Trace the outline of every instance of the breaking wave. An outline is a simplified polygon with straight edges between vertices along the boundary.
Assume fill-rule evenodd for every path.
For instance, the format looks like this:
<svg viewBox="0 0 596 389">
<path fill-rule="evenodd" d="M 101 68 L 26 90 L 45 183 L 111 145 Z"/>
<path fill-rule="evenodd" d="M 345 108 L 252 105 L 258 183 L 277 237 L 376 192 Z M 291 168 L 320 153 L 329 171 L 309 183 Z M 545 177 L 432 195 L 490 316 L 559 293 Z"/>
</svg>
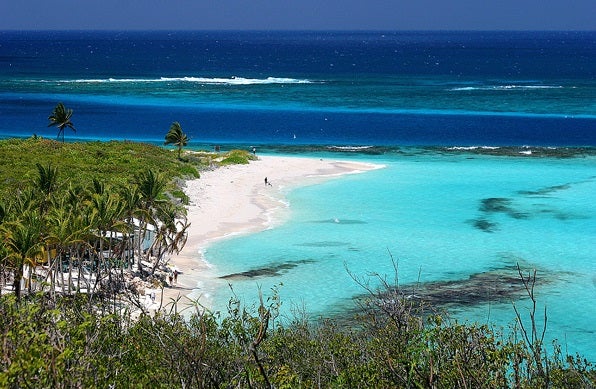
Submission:
<svg viewBox="0 0 596 389">
<path fill-rule="evenodd" d="M 277 77 L 269 77 L 261 79 L 237 77 L 223 78 L 193 77 L 161 77 L 159 78 L 117 78 L 95 79 L 50 80 L 41 80 L 38 82 L 55 83 L 85 83 L 89 84 L 110 83 L 189 83 L 210 84 L 233 85 L 251 85 L 274 84 L 307 84 L 313 82 L 306 79 L 300 79 Z"/>
<path fill-rule="evenodd" d="M 519 90 L 528 90 L 551 89 L 561 89 L 565 87 L 558 85 L 490 85 L 488 86 L 475 86 L 457 87 L 449 89 L 451 91 L 488 91 Z"/>
<path fill-rule="evenodd" d="M 335 146 L 331 145 L 333 146 L 327 146 L 327 148 L 331 150 L 346 151 L 353 151 L 357 152 L 369 149 L 374 148 L 374 146 Z"/>
<path fill-rule="evenodd" d="M 460 150 L 464 151 L 469 150 L 475 150 L 479 149 L 488 150 L 495 150 L 500 148 L 501 147 L 493 146 L 455 146 L 451 147 L 448 147 L 445 149 L 450 150 Z"/>
</svg>

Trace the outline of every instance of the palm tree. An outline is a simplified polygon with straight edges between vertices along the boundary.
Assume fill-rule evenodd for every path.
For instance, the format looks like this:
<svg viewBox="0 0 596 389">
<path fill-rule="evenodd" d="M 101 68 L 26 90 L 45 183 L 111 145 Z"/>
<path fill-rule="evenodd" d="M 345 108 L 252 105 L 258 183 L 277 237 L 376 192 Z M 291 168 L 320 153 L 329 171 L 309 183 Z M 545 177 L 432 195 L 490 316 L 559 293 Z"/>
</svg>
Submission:
<svg viewBox="0 0 596 389">
<path fill-rule="evenodd" d="M 86 248 L 90 234 L 89 227 L 85 222 L 84 218 L 75 210 L 69 207 L 64 200 L 60 207 L 52 208 L 48 216 L 49 228 L 48 235 L 46 239 L 49 247 L 53 247 L 56 253 L 54 260 L 54 273 L 51 278 L 51 285 L 54 285 L 55 274 L 59 268 L 62 274 L 62 261 L 64 257 L 68 257 L 68 287 L 65 291 L 65 284 L 62 279 L 62 292 L 71 293 L 73 270 L 73 259 L 77 261 L 78 269 L 78 274 L 76 290 L 79 290 L 81 277 L 82 267 L 79 254 L 81 246 Z M 52 286 L 52 293 L 55 291 Z"/>
<path fill-rule="evenodd" d="M 33 188 L 41 194 L 40 203 L 40 208 L 42 212 L 45 212 L 52 195 L 58 187 L 58 169 L 49 165 L 47 167 L 43 167 L 41 164 L 37 163 L 36 166 L 38 170 L 38 176 L 34 180 L 34 184 Z"/>
<path fill-rule="evenodd" d="M 56 190 L 57 185 L 58 169 L 49 165 L 46 167 L 44 167 L 39 163 L 37 163 L 36 166 L 37 167 L 39 176 L 34 180 L 35 187 L 39 189 L 44 195 L 48 196 Z"/>
<path fill-rule="evenodd" d="M 178 147 L 178 160 L 181 156 L 182 147 L 186 146 L 188 142 L 187 136 L 182 130 L 181 126 L 179 122 L 173 122 L 168 132 L 165 137 L 165 144 L 167 145 L 172 144 Z"/>
<path fill-rule="evenodd" d="M 48 118 L 50 122 L 48 127 L 57 126 L 59 130 L 57 137 L 58 140 L 62 134 L 62 140 L 64 143 L 64 129 L 67 127 L 71 129 L 76 133 L 76 129 L 71 121 L 73 110 L 65 108 L 64 103 L 58 103 Z"/>
<path fill-rule="evenodd" d="M 124 207 L 117 193 L 111 193 L 107 191 L 102 194 L 92 194 L 89 203 L 91 209 L 92 229 L 95 229 L 98 246 L 96 249 L 98 262 L 96 277 L 97 275 L 94 291 L 101 279 L 100 275 L 102 268 L 106 268 L 108 277 L 111 285 L 112 275 L 112 263 L 114 250 L 113 245 L 114 232 L 126 227 L 122 219 Z M 104 249 L 109 254 L 107 259 L 104 255 Z M 104 243 L 108 244 L 107 249 Z"/>
<path fill-rule="evenodd" d="M 3 288 L 5 284 L 8 279 L 7 274 L 8 263 L 7 259 L 9 254 L 9 251 L 4 240 L 5 239 L 0 239 L 0 287 Z M 11 204 L 9 203 L 10 199 L 0 199 L 0 237 L 2 237 L 4 223 L 9 221 L 11 216 Z M 1 295 L 1 288 L 0 293 Z"/>
<path fill-rule="evenodd" d="M 149 210 L 156 207 L 159 203 L 163 203 L 165 201 L 159 197 L 161 197 L 167 184 L 167 179 L 163 174 L 157 173 L 150 169 L 149 169 L 137 175 L 135 179 L 141 198 L 140 202 L 143 209 Z"/>
<path fill-rule="evenodd" d="M 20 301 L 21 295 L 21 281 L 24 276 L 24 268 L 28 267 L 30 277 L 39 260 L 43 258 L 44 245 L 44 241 L 42 237 L 42 221 L 38 212 L 34 211 L 28 211 L 20 216 L 20 220 L 4 223 L 0 228 L 0 236 L 7 252 L 7 258 L 9 266 L 13 272 L 13 283 L 17 301 Z"/>
<path fill-rule="evenodd" d="M 157 210 L 167 201 L 162 198 L 164 190 L 168 181 L 163 174 L 157 173 L 150 169 L 136 176 L 136 182 L 140 196 L 139 202 L 140 216 L 142 216 L 139 220 L 139 231 L 137 242 L 138 253 L 142 253 L 142 249 L 141 245 L 147 236 L 150 226 L 154 229 L 157 225 L 156 218 Z M 137 262 L 139 271 L 142 271 L 142 264 L 140 260 Z M 150 256 L 149 249 L 146 253 L 147 260 Z"/>
<path fill-rule="evenodd" d="M 150 250 L 154 252 L 156 258 L 150 273 L 155 272 L 165 254 L 179 253 L 183 248 L 186 242 L 187 236 L 187 230 L 190 225 L 185 215 L 185 210 L 171 203 L 165 203 L 157 209 L 156 219 L 159 224 L 156 229 L 154 238 Z"/>
<path fill-rule="evenodd" d="M 126 241 L 125 257 L 127 261 L 129 269 L 131 269 L 135 259 L 135 247 L 134 243 L 135 231 L 135 217 L 137 220 L 146 219 L 150 216 L 145 211 L 141 209 L 141 194 L 137 185 L 122 186 L 118 192 L 123 204 L 123 218 L 128 227 L 125 229 Z M 132 257 L 128 256 L 132 253 Z"/>
</svg>

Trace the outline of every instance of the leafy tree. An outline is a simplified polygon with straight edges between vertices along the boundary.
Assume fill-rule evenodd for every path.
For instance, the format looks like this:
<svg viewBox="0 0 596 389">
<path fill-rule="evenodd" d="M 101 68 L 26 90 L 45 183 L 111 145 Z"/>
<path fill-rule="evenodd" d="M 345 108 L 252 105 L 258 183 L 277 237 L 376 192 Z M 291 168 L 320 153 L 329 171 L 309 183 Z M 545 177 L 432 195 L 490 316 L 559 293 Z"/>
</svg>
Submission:
<svg viewBox="0 0 596 389">
<path fill-rule="evenodd" d="M 151 271 L 152 274 L 160 264 L 164 254 L 179 253 L 186 243 L 187 234 L 187 230 L 190 225 L 187 220 L 183 212 L 177 207 L 171 203 L 163 203 L 156 211 L 156 216 L 161 225 L 156 226 L 152 245 L 148 250 L 153 253 L 156 258 Z"/>
<path fill-rule="evenodd" d="M 182 130 L 181 126 L 179 122 L 173 122 L 168 132 L 165 137 L 165 144 L 167 145 L 172 144 L 178 147 L 178 160 L 181 156 L 182 147 L 186 146 L 188 142 L 187 136 Z"/>
<path fill-rule="evenodd" d="M 123 218 L 124 206 L 117 194 L 107 191 L 102 194 L 92 194 L 89 203 L 91 210 L 92 227 L 96 229 L 98 245 L 96 248 L 98 255 L 98 259 L 96 286 L 101 280 L 100 274 L 102 267 L 108 269 L 107 274 L 110 286 L 112 286 L 112 274 L 111 270 L 112 266 L 111 262 L 112 258 L 105 258 L 105 253 L 113 254 L 113 240 L 115 232 L 126 228 Z M 107 242 L 107 247 L 104 246 Z"/>
<path fill-rule="evenodd" d="M 45 167 L 38 163 L 36 165 L 38 172 L 38 177 L 34 181 L 33 186 L 34 190 L 38 192 L 41 196 L 40 200 L 40 208 L 42 212 L 46 211 L 51 197 L 58 187 L 58 169 L 49 165 Z"/>
<path fill-rule="evenodd" d="M 124 231 L 126 244 L 126 253 L 132 253 L 132 258 L 127 257 L 128 268 L 131 269 L 134 261 L 134 254 L 135 250 L 134 243 L 135 219 L 139 220 L 148 218 L 148 213 L 141 208 L 141 194 L 137 185 L 120 186 L 119 193 L 122 202 L 124 223 L 125 222 L 128 227 L 122 231 Z"/>
<path fill-rule="evenodd" d="M 166 187 L 167 181 L 163 174 L 157 173 L 150 169 L 149 169 L 136 176 L 136 183 L 138 186 L 141 197 L 141 204 L 144 209 L 151 209 L 157 207 L 159 203 L 164 203 L 161 198 Z"/>
<path fill-rule="evenodd" d="M 154 229 L 158 224 L 157 222 L 159 209 L 167 202 L 163 198 L 163 193 L 166 187 L 167 181 L 163 174 L 157 173 L 150 169 L 136 176 L 136 182 L 140 196 L 139 202 L 140 208 L 139 215 L 143 216 L 139 220 L 139 237 L 137 240 L 137 248 L 139 253 L 142 253 L 141 243 L 145 238 L 151 225 Z M 150 250 L 147 250 L 145 259 L 148 260 L 151 254 Z M 138 269 L 142 271 L 142 264 L 140 260 L 138 262 Z"/>
<path fill-rule="evenodd" d="M 0 228 L 0 236 L 7 252 L 8 265 L 13 271 L 13 284 L 17 301 L 19 301 L 21 296 L 21 281 L 23 280 L 25 267 L 28 267 L 30 275 L 39 259 L 43 258 L 44 242 L 42 234 L 42 228 L 43 222 L 41 217 L 36 210 L 31 210 L 20 216 L 20 220 L 4 223 Z"/>
<path fill-rule="evenodd" d="M 58 103 L 48 118 L 50 122 L 48 127 L 57 126 L 59 130 L 57 137 L 58 140 L 62 134 L 62 142 L 64 142 L 64 129 L 67 127 L 71 129 L 76 133 L 76 129 L 71 121 L 73 110 L 65 107 L 63 103 Z"/>
<path fill-rule="evenodd" d="M 89 228 L 83 216 L 75 210 L 69 207 L 63 202 L 60 206 L 52 208 L 48 216 L 48 226 L 49 226 L 47 239 L 48 247 L 55 248 L 56 256 L 50 274 L 52 287 L 50 291 L 54 291 L 54 284 L 56 272 L 59 272 L 63 277 L 62 259 L 67 253 L 68 263 L 68 288 L 64 289 L 66 284 L 62 278 L 62 293 L 72 293 L 71 287 L 74 286 L 76 291 L 80 289 L 80 283 L 82 276 L 82 266 L 80 262 L 78 246 L 87 248 L 89 239 L 91 235 Z M 73 260 L 78 261 L 78 269 L 77 286 L 73 285 L 72 279 L 73 273 Z M 88 291 L 90 285 L 86 285 Z"/>
</svg>

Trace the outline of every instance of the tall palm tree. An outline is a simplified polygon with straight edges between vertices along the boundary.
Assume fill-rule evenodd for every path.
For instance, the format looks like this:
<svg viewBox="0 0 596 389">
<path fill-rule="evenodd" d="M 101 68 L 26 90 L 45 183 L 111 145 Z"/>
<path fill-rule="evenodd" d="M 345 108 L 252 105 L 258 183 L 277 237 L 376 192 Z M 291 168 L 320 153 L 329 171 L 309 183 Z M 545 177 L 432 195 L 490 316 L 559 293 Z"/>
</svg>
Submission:
<svg viewBox="0 0 596 389">
<path fill-rule="evenodd" d="M 182 130 L 181 126 L 179 122 L 173 122 L 168 132 L 165 137 L 165 144 L 167 145 L 172 144 L 178 147 L 178 160 L 181 156 L 182 147 L 186 146 L 188 142 L 187 136 Z"/>
<path fill-rule="evenodd" d="M 140 202 L 143 209 L 147 209 L 149 210 L 154 208 L 159 204 L 165 202 L 161 197 L 167 184 L 167 179 L 163 174 L 157 173 L 150 169 L 142 172 L 136 176 L 136 183 L 141 196 L 141 200 Z"/>
<path fill-rule="evenodd" d="M 190 225 L 186 217 L 184 208 L 180 208 L 173 204 L 168 202 L 163 204 L 160 208 L 157 209 L 156 220 L 159 224 L 156 229 L 154 239 L 150 250 L 154 252 L 156 258 L 150 273 L 154 273 L 157 268 L 160 264 L 165 254 L 179 253 L 183 248 L 186 242 L 187 236 L 187 230 Z"/>
<path fill-rule="evenodd" d="M 46 239 L 48 246 L 53 247 L 56 253 L 54 260 L 54 275 L 59 268 L 62 273 L 62 259 L 68 256 L 68 284 L 62 283 L 62 292 L 71 293 L 73 270 L 73 260 L 77 260 L 79 272 L 75 291 L 80 289 L 80 285 L 82 265 L 78 254 L 80 246 L 86 247 L 88 239 L 90 235 L 89 227 L 82 216 L 78 214 L 78 210 L 69 209 L 66 201 L 62 201 L 61 207 L 52 208 L 48 216 L 49 228 L 48 235 Z M 55 277 L 51 276 L 52 286 Z M 64 285 L 69 285 L 66 289 Z M 52 293 L 54 292 L 52 287 Z"/>
<path fill-rule="evenodd" d="M 142 254 L 142 249 L 141 244 L 147 236 L 150 226 L 153 228 L 157 227 L 156 216 L 158 209 L 167 202 L 162 197 L 167 183 L 167 179 L 163 174 L 157 173 L 150 169 L 136 176 L 136 182 L 140 196 L 139 206 L 140 214 L 137 244 L 138 252 Z M 142 264 L 140 260 L 137 262 L 139 271 L 142 271 Z M 147 260 L 150 255 L 149 249 L 145 256 Z"/>
<path fill-rule="evenodd" d="M 39 176 L 34 180 L 35 187 L 39 189 L 43 193 L 48 197 L 52 192 L 56 190 L 57 186 L 58 169 L 49 165 L 47 167 L 43 167 L 40 163 L 37 163 L 36 166 L 37 167 Z"/>
<path fill-rule="evenodd" d="M 7 271 L 9 267 L 7 259 L 9 255 L 9 251 L 6 243 L 4 239 L 0 239 L 0 287 L 4 287 L 5 284 L 8 279 L 7 275 L 8 273 Z M 0 199 L 0 237 L 2 237 L 3 227 L 4 223 L 9 221 L 11 217 L 11 204 L 9 203 L 10 199 Z M 0 293 L 1 295 L 1 288 Z"/>
<path fill-rule="evenodd" d="M 107 191 L 102 194 L 92 194 L 89 203 L 92 214 L 92 223 L 91 227 L 96 230 L 96 235 L 98 246 L 96 249 L 97 253 L 98 264 L 96 276 L 97 276 L 94 291 L 101 279 L 101 273 L 102 267 L 106 269 L 108 278 L 111 282 L 112 270 L 112 264 L 111 262 L 114 250 L 113 244 L 114 232 L 126 227 L 122 219 L 124 207 L 117 193 L 112 193 Z M 108 252 L 108 258 L 105 258 L 104 251 Z M 107 242 L 107 247 L 104 246 Z"/>
<path fill-rule="evenodd" d="M 125 231 L 126 239 L 126 245 L 125 256 L 130 270 L 131 269 L 135 259 L 135 250 L 136 248 L 134 244 L 135 230 L 135 220 L 146 219 L 149 217 L 148 213 L 141 209 L 141 193 L 136 185 L 128 185 L 120 187 L 119 194 L 123 204 L 123 214 L 124 220 L 128 227 Z M 132 253 L 132 257 L 128 256 Z"/>
<path fill-rule="evenodd" d="M 13 272 L 13 283 L 17 301 L 21 299 L 21 281 L 24 275 L 24 268 L 28 266 L 30 275 L 39 260 L 43 258 L 44 242 L 42 236 L 42 221 L 38 212 L 34 211 L 28 211 L 19 217 L 20 220 L 4 223 L 0 228 L 0 235 L 8 255 L 7 256 L 8 263 Z"/>
<path fill-rule="evenodd" d="M 38 170 L 38 176 L 34 180 L 34 184 L 33 188 L 40 193 L 40 208 L 42 212 L 46 211 L 48 206 L 51 199 L 52 194 L 57 190 L 58 186 L 58 169 L 49 165 L 47 167 L 43 167 L 41 164 L 37 163 L 36 166 Z"/>
<path fill-rule="evenodd" d="M 50 122 L 48 127 L 57 126 L 59 130 L 57 137 L 58 140 L 62 134 L 62 140 L 64 143 L 64 129 L 67 127 L 71 129 L 76 133 L 76 129 L 71 121 L 73 110 L 65 107 L 63 103 L 58 103 L 48 118 Z"/>
</svg>

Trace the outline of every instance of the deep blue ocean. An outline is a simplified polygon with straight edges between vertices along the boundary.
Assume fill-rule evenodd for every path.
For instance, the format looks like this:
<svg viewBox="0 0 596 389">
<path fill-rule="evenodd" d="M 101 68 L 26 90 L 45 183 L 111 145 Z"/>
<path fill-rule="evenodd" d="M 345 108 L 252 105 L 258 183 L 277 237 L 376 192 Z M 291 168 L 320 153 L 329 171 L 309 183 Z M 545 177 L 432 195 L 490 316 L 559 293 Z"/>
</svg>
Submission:
<svg viewBox="0 0 596 389">
<path fill-rule="evenodd" d="M 596 145 L 596 32 L 169 32 L 0 32 L 0 136 L 55 135 L 47 126 L 47 116 L 60 100 L 73 110 L 77 134 L 67 134 L 68 139 L 125 139 L 161 141 L 172 121 L 179 121 L 194 144 L 237 142 L 270 144 L 411 145 L 516 145 L 577 146 Z"/>
<path fill-rule="evenodd" d="M 171 123 L 178 120 L 196 148 L 258 147 L 259 153 L 279 153 L 366 161 L 385 165 L 384 169 L 339 178 L 286 193 L 289 213 L 283 223 L 263 232 L 219 241 L 204 251 L 213 281 L 200 284 L 193 294 L 212 309 L 225 311 L 231 285 L 246 305 L 257 302 L 259 288 L 266 294 L 276 287 L 282 300 L 282 316 L 301 310 L 311 317 L 348 314 L 363 291 L 347 273 L 365 278 L 372 273 L 393 277 L 390 255 L 399 261 L 399 282 L 415 294 L 415 284 L 435 288 L 442 283 L 480 298 L 474 301 L 442 301 L 454 320 L 492 323 L 509 330 L 515 323 L 513 300 L 526 320 L 530 302 L 519 296 L 499 298 L 500 276 L 520 264 L 525 274 L 536 268 L 540 278 L 536 293 L 540 309 L 548 308 L 547 342 L 557 338 L 565 353 L 579 352 L 596 363 L 596 106 L 596 32 L 0 32 L 0 137 L 39 135 L 55 139 L 57 130 L 47 127 L 49 114 L 59 101 L 75 111 L 72 120 L 78 132 L 66 132 L 66 141 L 128 139 L 162 144 Z M 488 277 L 489 287 L 478 291 L 468 281 L 480 275 Z M 217 278 L 265 269 L 264 276 Z"/>
</svg>

